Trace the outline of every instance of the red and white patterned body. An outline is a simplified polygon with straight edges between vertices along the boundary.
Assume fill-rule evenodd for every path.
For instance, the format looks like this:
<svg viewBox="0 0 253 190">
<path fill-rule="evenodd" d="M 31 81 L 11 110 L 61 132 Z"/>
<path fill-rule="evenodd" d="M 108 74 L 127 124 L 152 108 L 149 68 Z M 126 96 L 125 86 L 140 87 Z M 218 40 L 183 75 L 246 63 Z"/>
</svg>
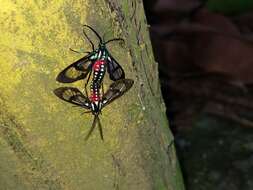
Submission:
<svg viewBox="0 0 253 190">
<path fill-rule="evenodd" d="M 105 68 L 106 61 L 101 59 L 99 60 L 97 60 L 93 65 L 93 79 L 90 86 L 90 100 L 96 104 L 100 101 L 101 97 L 100 90 L 102 82 L 103 79 L 106 71 L 106 66 Z"/>
</svg>

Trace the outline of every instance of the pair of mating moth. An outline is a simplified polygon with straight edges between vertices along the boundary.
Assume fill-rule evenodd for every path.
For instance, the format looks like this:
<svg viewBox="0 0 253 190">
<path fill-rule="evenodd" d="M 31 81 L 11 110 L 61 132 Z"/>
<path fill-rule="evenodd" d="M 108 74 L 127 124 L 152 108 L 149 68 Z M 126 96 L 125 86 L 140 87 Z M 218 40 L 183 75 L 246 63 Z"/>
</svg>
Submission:
<svg viewBox="0 0 253 190">
<path fill-rule="evenodd" d="M 79 80 L 85 80 L 85 84 L 84 87 L 85 93 L 82 93 L 78 88 L 70 87 L 61 87 L 54 90 L 54 94 L 61 99 L 74 105 L 83 108 L 87 110 L 83 113 L 92 113 L 94 117 L 93 123 L 88 133 L 85 138 L 87 140 L 90 136 L 94 130 L 97 124 L 99 130 L 101 139 L 103 140 L 103 132 L 101 124 L 99 117 L 103 108 L 126 93 L 132 86 L 134 82 L 133 80 L 125 78 L 125 73 L 123 69 L 117 61 L 113 57 L 107 49 L 106 44 L 115 41 L 125 41 L 120 38 L 116 38 L 106 41 L 90 26 L 84 25 L 83 33 L 86 38 L 89 42 L 91 44 L 92 50 L 91 52 L 84 52 L 88 54 L 67 67 L 59 73 L 56 79 L 58 82 L 65 83 L 72 83 Z M 85 31 L 85 28 L 90 30 L 95 34 L 99 41 L 98 47 L 96 49 L 93 43 L 90 39 Z M 113 82 L 105 93 L 103 89 L 103 80 L 107 70 L 110 78 Z M 87 88 L 90 81 L 89 95 Z"/>
</svg>

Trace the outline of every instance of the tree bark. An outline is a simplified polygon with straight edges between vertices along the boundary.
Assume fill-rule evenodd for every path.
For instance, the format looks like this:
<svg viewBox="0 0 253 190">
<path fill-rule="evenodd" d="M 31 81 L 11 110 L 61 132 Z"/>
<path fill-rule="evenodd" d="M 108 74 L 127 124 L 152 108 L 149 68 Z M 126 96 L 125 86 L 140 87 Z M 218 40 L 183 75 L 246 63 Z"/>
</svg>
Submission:
<svg viewBox="0 0 253 190">
<path fill-rule="evenodd" d="M 52 189 L 95 190 L 123 190 L 127 189 L 136 190 L 182 190 L 184 187 L 173 143 L 173 138 L 169 130 L 163 101 L 161 95 L 158 74 L 157 64 L 154 59 L 142 2 L 134 0 L 121 0 L 53 1 L 38 1 L 34 0 L 19 2 L 4 0 L 0 8 L 0 50 L 0 70 L 1 82 L 0 103 L 1 107 L 0 116 L 0 188 L 8 190 Z M 126 78 L 131 78 L 136 82 L 130 91 L 104 109 L 100 119 L 104 130 L 105 142 L 101 141 L 96 129 L 87 143 L 84 138 L 91 126 L 93 117 L 89 115 L 80 115 L 82 111 L 59 100 L 52 92 L 55 88 L 66 85 L 56 83 L 55 78 L 58 73 L 68 65 L 84 55 L 70 52 L 69 48 L 85 50 L 90 49 L 87 42 L 83 43 L 82 24 L 88 24 L 95 28 L 101 35 L 105 34 L 105 38 L 121 37 L 125 39 L 125 46 L 114 43 L 109 51 L 125 70 Z M 83 89 L 83 82 L 77 82 L 66 86 L 74 86 Z M 112 82 L 106 77 L 105 82 L 106 88 Z"/>
</svg>

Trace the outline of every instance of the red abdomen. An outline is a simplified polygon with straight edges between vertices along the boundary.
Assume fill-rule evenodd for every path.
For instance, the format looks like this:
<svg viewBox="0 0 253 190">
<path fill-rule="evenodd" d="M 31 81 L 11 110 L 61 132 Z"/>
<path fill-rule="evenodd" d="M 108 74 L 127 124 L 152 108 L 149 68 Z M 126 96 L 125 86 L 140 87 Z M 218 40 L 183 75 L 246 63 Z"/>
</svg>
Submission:
<svg viewBox="0 0 253 190">
<path fill-rule="evenodd" d="M 105 60 L 97 60 L 93 65 L 93 70 L 97 72 L 99 72 L 101 70 L 105 63 Z"/>
<path fill-rule="evenodd" d="M 105 74 L 105 60 L 97 60 L 93 65 L 92 70 L 93 68 L 93 79 L 90 88 L 90 100 L 94 102 L 96 102 L 100 100 L 100 89 L 103 78 Z"/>
</svg>

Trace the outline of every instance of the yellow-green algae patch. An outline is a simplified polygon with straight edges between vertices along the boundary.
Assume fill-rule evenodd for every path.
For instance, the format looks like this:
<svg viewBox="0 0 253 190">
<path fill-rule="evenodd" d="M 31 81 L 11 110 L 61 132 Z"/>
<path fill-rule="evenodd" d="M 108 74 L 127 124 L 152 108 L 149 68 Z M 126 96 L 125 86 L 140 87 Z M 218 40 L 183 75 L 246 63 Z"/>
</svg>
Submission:
<svg viewBox="0 0 253 190">
<path fill-rule="evenodd" d="M 15 139 L 24 150 L 28 149 L 31 156 L 30 161 L 34 163 L 31 167 L 27 167 L 19 157 L 15 148 L 13 154 L 9 154 L 12 160 L 18 159 L 19 163 L 10 170 L 19 176 L 24 175 L 24 188 L 31 189 L 46 189 L 42 183 L 48 184 L 52 172 L 55 184 L 48 185 L 49 189 L 85 189 L 114 189 L 121 188 L 150 189 L 151 180 L 150 173 L 154 173 L 155 186 L 161 188 L 165 185 L 160 179 L 160 171 L 155 166 L 162 163 L 158 157 L 161 151 L 151 146 L 159 144 L 168 144 L 168 139 L 164 137 L 158 140 L 155 138 L 153 128 L 148 127 L 154 123 L 147 123 L 153 119 L 144 119 L 151 114 L 143 109 L 142 100 L 130 93 L 140 91 L 139 84 L 135 85 L 127 94 L 104 109 L 101 118 L 104 130 L 105 142 L 101 142 L 98 131 L 95 130 L 89 141 L 85 143 L 84 138 L 91 126 L 93 117 L 89 115 L 80 115 L 83 111 L 61 101 L 52 93 L 53 89 L 63 84 L 56 83 L 55 77 L 62 69 L 82 56 L 69 51 L 69 48 L 89 50 L 90 46 L 84 45 L 82 39 L 82 30 L 81 25 L 88 23 L 97 29 L 101 35 L 106 33 L 106 38 L 116 37 L 113 32 L 119 23 L 115 23 L 107 12 L 108 7 L 104 5 L 105 1 L 95 1 L 96 5 L 83 1 L 76 0 L 66 1 L 40 1 L 36 0 L 22 1 L 1 1 L 0 14 L 0 63 L 1 87 L 0 100 L 3 96 L 4 105 L 10 114 L 15 116 L 14 120 L 25 129 L 26 136 L 18 135 Z M 109 48 L 125 70 L 127 78 L 135 79 L 136 71 L 133 71 L 127 48 L 114 44 Z M 132 45 L 132 51 L 136 51 L 135 60 L 140 60 L 144 45 Z M 135 27 L 129 31 L 127 44 L 136 44 Z M 76 82 L 74 86 L 82 87 L 84 82 Z M 147 109 L 151 108 L 152 101 L 146 102 Z M 14 180 L 12 185 L 18 187 L 19 183 Z M 6 139 L 6 134 L 1 133 L 1 139 Z M 148 101 L 151 93 L 145 93 Z M 148 39 L 146 32 L 143 38 Z M 16 146 L 11 146 L 12 140 L 8 144 L 13 148 Z M 29 175 L 21 173 L 25 170 Z M 142 78 L 143 72 L 140 72 L 140 78 Z M 108 78 L 105 87 L 109 85 Z M 156 114 L 159 114 L 159 108 L 157 108 Z M 0 152 L 0 157 L 5 155 Z M 123 8 L 127 6 L 125 1 Z M 10 147 L 7 151 L 13 151 Z M 167 126 L 165 122 L 161 125 Z M 1 113 L 0 118 L 5 114 Z"/>
<path fill-rule="evenodd" d="M 89 115 L 80 115 L 83 110 L 75 108 L 59 100 L 51 91 L 61 85 L 55 82 L 55 77 L 59 71 L 83 55 L 79 54 L 75 54 L 69 50 L 70 47 L 87 49 L 90 47 L 83 44 L 82 37 L 82 30 L 81 26 L 86 22 L 87 2 L 83 1 L 42 1 L 30 0 L 16 1 L 2 0 L 0 8 L 0 74 L 1 78 L 0 87 L 1 91 L 0 94 L 4 99 L 4 104 L 6 108 L 25 129 L 27 135 L 26 148 L 30 150 L 34 158 L 39 158 L 41 154 L 45 160 L 54 170 L 66 189 L 84 189 L 85 186 L 91 189 L 96 186 L 99 189 L 111 189 L 113 184 L 111 176 L 107 175 L 115 172 L 112 166 L 112 147 L 117 147 L 119 140 L 106 137 L 115 136 L 121 129 L 115 126 L 125 126 L 122 122 L 124 115 L 118 111 L 111 112 L 119 109 L 127 103 L 126 100 L 119 101 L 104 110 L 101 119 L 104 128 L 105 136 L 105 143 L 101 143 L 97 129 L 89 141 L 85 143 L 84 138 L 91 126 L 93 117 Z M 13 180 L 9 186 L 16 188 L 13 189 L 29 189 L 36 187 L 36 182 L 27 188 L 25 184 Z M 10 167 L 10 171 L 21 178 L 23 169 L 22 162 L 21 165 Z M 9 153 L 10 160 L 17 159 L 14 155 Z M 80 87 L 84 84 L 80 82 L 74 85 Z M 113 117 L 113 121 L 108 120 L 109 117 Z M 5 153 L 1 153 L 0 157 L 6 155 Z M 1 144 L 1 150 L 5 146 Z M 99 188 L 97 184 L 102 184 Z M 31 175 L 34 175 L 31 170 Z"/>
<path fill-rule="evenodd" d="M 6 142 L 1 139 L 0 140 L 0 165 L 0 169 L 1 167 L 0 174 L 0 187 L 3 189 L 10 189 L 25 190 L 29 188 L 29 185 L 24 183 L 23 179 L 22 178 L 22 171 L 18 168 L 22 168 L 22 165 L 19 165 L 15 155 L 13 155 L 13 151 L 10 148 L 6 143 Z"/>
</svg>

